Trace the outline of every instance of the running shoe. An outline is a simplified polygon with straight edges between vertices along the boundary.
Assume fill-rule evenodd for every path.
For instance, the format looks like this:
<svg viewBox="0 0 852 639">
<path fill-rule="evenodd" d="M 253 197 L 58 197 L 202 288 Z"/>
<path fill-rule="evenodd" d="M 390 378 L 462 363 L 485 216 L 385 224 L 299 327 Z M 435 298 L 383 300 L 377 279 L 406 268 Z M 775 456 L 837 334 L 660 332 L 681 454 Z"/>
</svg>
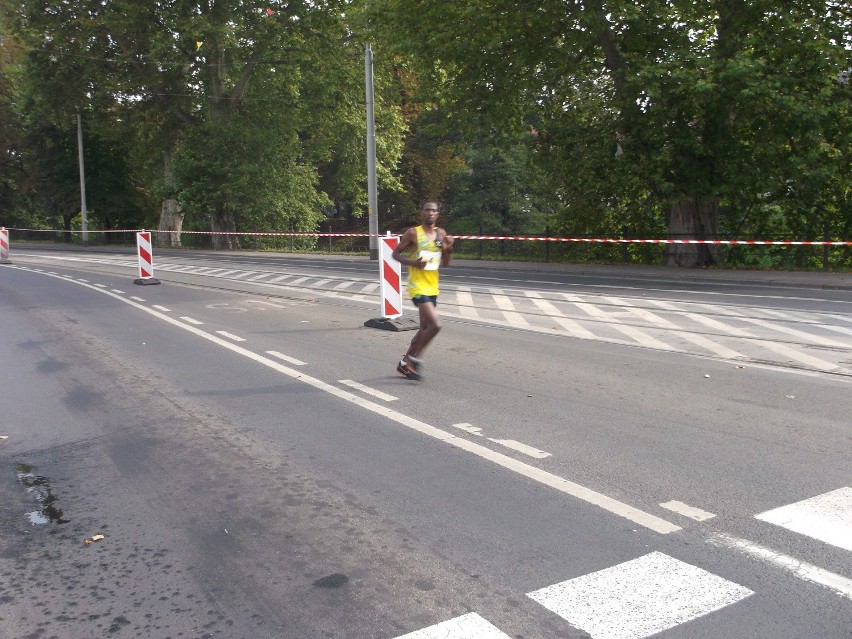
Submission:
<svg viewBox="0 0 852 639">
<path fill-rule="evenodd" d="M 396 371 L 408 379 L 413 380 L 420 380 L 421 378 L 420 374 L 411 366 L 403 360 L 400 360 L 396 368 Z"/>
</svg>

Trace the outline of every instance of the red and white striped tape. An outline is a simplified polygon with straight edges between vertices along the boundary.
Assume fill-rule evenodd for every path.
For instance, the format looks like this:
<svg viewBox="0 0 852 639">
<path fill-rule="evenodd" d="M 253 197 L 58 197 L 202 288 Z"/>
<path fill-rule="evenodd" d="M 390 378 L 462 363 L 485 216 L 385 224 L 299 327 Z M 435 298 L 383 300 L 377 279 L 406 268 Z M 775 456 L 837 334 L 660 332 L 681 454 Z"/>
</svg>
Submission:
<svg viewBox="0 0 852 639">
<path fill-rule="evenodd" d="M 136 233 L 137 241 L 139 276 L 140 279 L 147 279 L 152 278 L 154 274 L 151 239 L 151 232 L 145 231 Z"/>
<path fill-rule="evenodd" d="M 0 228 L 0 262 L 8 260 L 9 252 L 9 231 L 1 226 Z"/>
<path fill-rule="evenodd" d="M 398 236 L 382 236 L 380 240 L 380 284 L 382 317 L 390 319 L 402 316 L 401 267 L 400 263 L 391 256 L 400 241 Z"/>
<path fill-rule="evenodd" d="M 465 235 L 453 235 L 454 240 L 494 240 L 575 243 L 624 244 L 665 244 L 773 246 L 832 246 L 837 247 L 852 246 L 852 240 L 829 241 L 757 240 L 667 239 L 611 238 L 577 238 L 534 236 Z M 353 238 L 386 237 L 380 234 L 374 235 L 366 233 L 277 232 L 220 232 L 198 231 L 155 231 L 159 233 L 168 233 L 257 237 L 348 237 Z M 33 232 L 63 233 L 66 231 L 54 229 L 11 229 L 16 231 Z M 96 231 L 89 230 L 88 233 L 125 233 L 136 232 L 135 228 L 122 230 Z"/>
</svg>

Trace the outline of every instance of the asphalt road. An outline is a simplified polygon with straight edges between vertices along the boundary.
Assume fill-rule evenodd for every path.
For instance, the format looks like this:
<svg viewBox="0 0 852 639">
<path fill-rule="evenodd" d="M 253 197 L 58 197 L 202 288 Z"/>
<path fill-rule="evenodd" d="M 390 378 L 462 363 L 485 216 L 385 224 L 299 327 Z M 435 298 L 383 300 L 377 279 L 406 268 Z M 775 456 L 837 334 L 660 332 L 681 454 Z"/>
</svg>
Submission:
<svg viewBox="0 0 852 639">
<path fill-rule="evenodd" d="M 460 265 L 445 272 L 441 308 L 446 325 L 428 354 L 426 378 L 418 384 L 395 376 L 393 366 L 412 334 L 364 328 L 377 307 L 369 260 L 171 253 L 158 262 L 161 286 L 135 286 L 132 255 L 15 250 L 11 265 L 0 266 L 0 436 L 0 526 L 0 633 L 10 637 L 400 637 L 541 638 L 564 637 L 851 637 L 852 632 L 852 429 L 850 425 L 851 295 L 843 278 L 722 280 L 725 276 L 605 270 L 583 272 Z"/>
</svg>

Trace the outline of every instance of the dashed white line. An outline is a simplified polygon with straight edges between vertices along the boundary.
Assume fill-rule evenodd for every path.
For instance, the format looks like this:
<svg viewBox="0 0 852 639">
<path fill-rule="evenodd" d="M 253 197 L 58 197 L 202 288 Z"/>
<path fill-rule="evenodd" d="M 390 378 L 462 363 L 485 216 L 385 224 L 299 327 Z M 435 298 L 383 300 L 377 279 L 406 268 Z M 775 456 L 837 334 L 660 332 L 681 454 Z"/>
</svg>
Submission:
<svg viewBox="0 0 852 639">
<path fill-rule="evenodd" d="M 203 325 L 203 322 L 196 320 L 193 318 L 185 316 L 183 316 L 179 318 L 190 324 L 197 325 Z"/>
<path fill-rule="evenodd" d="M 343 380 L 337 380 L 342 384 L 358 390 L 364 393 L 386 401 L 396 401 L 398 398 L 378 390 L 359 383 L 352 380 L 345 379 Z"/>
<path fill-rule="evenodd" d="M 691 506 L 679 501 L 673 500 L 668 502 L 660 504 L 660 506 L 667 509 L 697 521 L 704 521 L 715 517 L 716 515 L 698 508 Z"/>
<path fill-rule="evenodd" d="M 482 428 L 474 426 L 468 423 L 458 423 L 453 425 L 453 427 L 457 428 L 476 436 L 482 436 Z"/>
<path fill-rule="evenodd" d="M 130 299 L 140 302 L 145 302 L 146 300 L 137 296 L 130 296 Z"/>
<path fill-rule="evenodd" d="M 171 312 L 171 309 L 168 308 L 164 306 L 158 305 L 153 305 L 153 308 L 163 312 Z"/>
<path fill-rule="evenodd" d="M 537 459 L 542 459 L 551 456 L 551 453 L 548 453 L 514 440 L 508 439 L 500 439 L 488 438 L 490 441 Z"/>
<path fill-rule="evenodd" d="M 302 361 L 273 350 L 270 350 L 265 353 L 294 365 L 301 366 L 306 365 L 306 363 Z"/>
<path fill-rule="evenodd" d="M 234 341 L 238 342 L 242 342 L 246 341 L 245 338 L 240 337 L 223 330 L 217 330 L 216 333 Z"/>
<path fill-rule="evenodd" d="M 111 289 L 110 288 L 111 292 L 122 295 L 126 293 L 125 292 L 121 290 L 117 289 Z"/>
</svg>

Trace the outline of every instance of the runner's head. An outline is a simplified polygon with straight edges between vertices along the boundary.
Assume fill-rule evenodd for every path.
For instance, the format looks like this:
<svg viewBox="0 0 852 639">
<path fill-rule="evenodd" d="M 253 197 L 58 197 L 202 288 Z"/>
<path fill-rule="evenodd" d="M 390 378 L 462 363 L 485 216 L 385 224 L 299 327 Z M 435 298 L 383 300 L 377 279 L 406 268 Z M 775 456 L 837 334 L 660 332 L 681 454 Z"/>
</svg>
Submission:
<svg viewBox="0 0 852 639">
<path fill-rule="evenodd" d="M 420 213 L 421 223 L 425 225 L 434 226 L 436 223 L 440 210 L 440 206 L 437 202 L 429 200 L 423 203 L 420 209 Z"/>
</svg>

